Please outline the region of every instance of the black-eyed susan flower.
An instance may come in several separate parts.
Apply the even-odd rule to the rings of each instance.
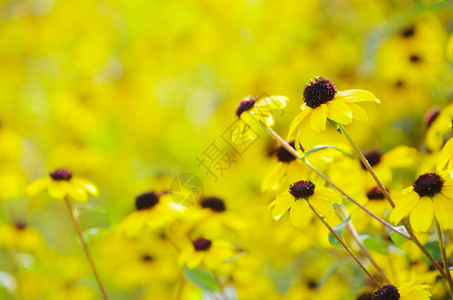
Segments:
[[[289,210],[291,223],[297,227],[303,227],[307,225],[311,219],[309,204],[315,208],[320,214],[326,217],[330,217],[334,215],[333,203],[341,204],[341,199],[335,192],[327,188],[319,186],[318,187],[310,181],[301,180],[290,185],[289,191],[279,194],[273,202],[269,206],[272,211],[272,217],[277,220]]]
[[[445,136],[451,135],[452,131],[453,107],[453,103],[440,110],[440,109],[436,107],[429,110],[425,115],[424,119],[427,126],[427,131],[425,137],[425,142],[428,149],[432,151],[437,151],[441,149],[446,139]]]
[[[259,121],[268,126],[272,126],[274,122],[273,115],[277,112],[282,110],[286,106],[286,102],[289,98],[282,96],[272,96],[261,99],[257,99],[251,96],[243,98],[240,102],[236,112],[237,117],[244,118],[246,122],[252,119]]]
[[[316,134],[326,129],[326,121],[329,119],[343,125],[350,124],[354,118],[363,121],[367,121],[367,114],[365,110],[355,103],[362,102],[380,102],[371,92],[356,89],[343,91],[337,91],[333,82],[326,78],[322,77],[316,77],[307,84],[304,90],[304,102],[301,107],[302,111],[291,123],[288,135],[288,139],[295,137],[296,141],[304,147],[311,147],[313,144],[313,140]]]
[[[168,193],[158,193],[153,191],[149,191],[141,194],[135,198],[135,211],[130,214],[121,222],[120,226],[126,235],[126,236],[131,237],[138,236],[143,229],[147,228],[156,229],[160,229],[171,223],[180,212],[174,202],[169,199]]]
[[[22,252],[31,253],[35,254],[47,248],[44,240],[40,233],[34,228],[30,226],[23,222],[18,221],[13,223],[7,223],[0,226],[0,247],[8,249],[15,249]]]
[[[432,294],[425,289],[430,289],[430,285],[416,285],[415,282],[408,282],[398,287],[398,288],[393,285],[386,285],[381,288],[375,292],[371,294],[371,299],[374,300],[429,300]]]
[[[189,269],[193,269],[202,266],[209,270],[214,270],[222,263],[226,260],[233,257],[235,253],[235,249],[234,246],[226,241],[219,239],[212,240],[200,237],[184,248],[181,252],[178,258],[179,265],[186,265]]]
[[[28,196],[33,197],[47,190],[50,196],[51,197],[58,200],[62,200],[67,196],[78,202],[86,202],[88,199],[88,193],[94,196],[98,196],[98,189],[94,184],[87,180],[77,176],[74,176],[68,169],[56,169],[47,176],[36,180],[29,185],[26,190]]]
[[[447,172],[441,172],[439,173],[427,173],[419,176],[412,186],[403,191],[404,196],[400,201],[396,203],[396,206],[390,215],[390,220],[396,224],[405,216],[410,215],[410,223],[414,230],[418,232],[424,232],[428,231],[432,223],[434,215],[443,229],[453,228],[453,220],[451,217],[453,214],[453,181]]]

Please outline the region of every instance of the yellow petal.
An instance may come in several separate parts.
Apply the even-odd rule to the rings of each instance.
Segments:
[[[335,95],[335,98],[343,100],[346,102],[375,102],[380,103],[380,100],[375,97],[371,92],[365,90],[353,89],[352,90],[340,91]]]
[[[50,180],[48,186],[48,192],[50,196],[51,197],[58,200],[63,200],[64,198],[67,194],[68,186],[68,182],[66,181],[61,180],[57,181],[53,180]]]
[[[433,200],[434,204],[434,211],[436,218],[439,222],[440,226],[444,229],[448,229],[453,227],[453,224],[451,219],[453,215],[453,205],[452,200],[446,198],[441,194],[439,194],[435,196]]]
[[[433,206],[433,202],[427,197],[421,197],[418,203],[413,209],[410,215],[410,223],[413,228],[415,232],[424,232],[428,231],[431,225],[433,217],[434,210]]]
[[[72,177],[70,181],[73,185],[75,185],[84,190],[85,190],[94,196],[97,197],[99,194],[98,188],[92,183],[89,181],[80,177]]]
[[[295,119],[291,122],[288,134],[287,140],[290,140],[293,136],[293,135],[297,128],[298,129],[302,122],[308,115],[312,110],[312,109],[304,104],[302,110],[302,112],[297,115]]]
[[[322,187],[316,187],[315,189],[314,196],[315,196],[320,199],[333,203],[341,204],[342,201],[340,196],[335,192],[328,188]]]
[[[301,163],[297,161],[293,161],[288,164],[287,169],[287,179],[291,182],[295,182],[307,177],[307,171],[304,165]]]
[[[332,217],[334,214],[334,210],[331,202],[322,199],[318,197],[315,194],[309,198],[310,204],[322,215],[326,217]]]
[[[291,208],[290,213],[290,219],[292,224],[296,227],[304,227],[308,224],[311,219],[311,213],[307,203],[306,200],[300,199],[295,201]]]
[[[320,106],[312,110],[312,112],[310,120],[311,127],[317,132],[324,131],[326,126],[327,114],[327,105],[325,104],[321,104]]]
[[[27,186],[26,190],[26,194],[30,197],[34,197],[40,193],[41,193],[47,189],[50,180],[51,180],[49,176],[48,176],[41,178],[34,181]]]
[[[367,121],[368,119],[368,115],[366,111],[361,107],[358,105],[354,103],[347,103],[347,104],[351,110],[353,115],[353,118],[358,120],[361,121]]]
[[[264,178],[261,185],[261,190],[264,191],[270,190],[274,190],[278,187],[286,169],[286,164],[280,162],[275,166],[274,166],[271,170]]]
[[[276,220],[280,219],[280,217],[290,209],[294,203],[294,198],[289,192],[285,192],[285,195],[276,199],[271,205],[275,202],[273,206],[272,213],[272,218],[276,219]]]
[[[78,188],[70,184],[69,183],[68,189],[68,193],[69,197],[75,201],[80,202],[86,202],[88,199],[87,193],[85,191]]]
[[[447,164],[447,162],[453,158],[453,138],[452,138],[447,141],[447,142],[440,153],[438,161],[436,168],[439,171],[443,170]]]
[[[353,116],[352,111],[347,104],[340,100],[335,100],[330,101],[327,103],[328,111],[327,117],[332,120],[338,123],[346,125],[351,123],[352,119]]]
[[[390,215],[390,221],[394,223],[395,224],[399,223],[404,217],[408,215],[411,211],[417,204],[420,198],[418,194],[414,192],[410,192],[405,196],[398,202],[397,201],[396,206]]]
[[[317,142],[317,133],[312,129],[310,125],[309,118],[306,118],[302,123],[300,126],[299,130],[296,137],[296,144],[300,144],[306,150],[312,148]]]

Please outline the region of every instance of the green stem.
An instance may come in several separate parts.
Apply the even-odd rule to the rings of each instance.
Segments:
[[[395,206],[394,202],[391,198],[387,190],[377,176],[373,169],[360,149],[350,136],[348,132],[342,124],[338,124],[342,134],[345,136],[348,141],[354,148],[359,155],[360,159],[375,181],[389,203],[393,209]],[[420,242],[415,235],[411,227],[406,220],[402,220],[402,224],[406,229],[412,240],[425,255],[430,261],[433,266],[441,273],[444,278],[448,278],[445,272],[442,268],[433,257],[427,250]]]
[[[65,197],[65,202],[76,230],[80,241],[84,250],[85,254],[93,272],[101,292],[103,296],[104,300],[109,300],[108,296],[96,269],[95,264],[90,252],[87,244],[83,236],[81,227],[78,220],[74,214],[70,200],[68,197]]]
[[[451,275],[449,269],[449,264],[448,259],[446,253],[445,246],[442,233],[441,228],[437,219],[438,218],[434,218],[435,220],[435,225],[439,244],[441,252],[442,259],[445,273],[446,273],[446,278],[448,283],[450,294],[453,300],[453,283]]]
[[[309,202],[309,206],[311,209],[315,214],[329,230],[348,253],[364,272],[376,286],[376,287],[381,288],[382,286],[374,276],[370,273],[369,272],[354,253],[338,234],[335,231],[319,213],[312,207],[310,203]]]

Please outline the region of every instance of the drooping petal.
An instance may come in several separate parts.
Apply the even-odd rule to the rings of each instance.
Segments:
[[[303,104],[301,108],[302,108],[302,112],[297,115],[295,119],[291,122],[289,129],[287,140],[290,140],[293,136],[296,129],[298,129],[302,122],[309,114],[312,110],[312,109],[304,104]]]
[[[340,91],[336,94],[335,98],[343,100],[346,102],[352,102],[350,103],[361,102],[375,102],[380,103],[380,100],[375,97],[375,95],[368,91],[364,90],[356,89],[351,89],[353,90]]]
[[[85,190],[91,194],[96,197],[99,195],[99,191],[97,187],[94,184],[87,180],[77,176],[73,176],[71,179],[71,184],[75,185],[84,190]]]
[[[88,196],[86,192],[70,184],[68,186],[67,192],[70,198],[78,202],[85,202],[88,200]]]
[[[420,197],[417,193],[413,192],[411,192],[406,195],[398,202],[397,201],[396,206],[390,215],[390,221],[394,223],[395,224],[399,223],[402,219],[410,213],[412,209],[416,206],[418,202]]]
[[[286,105],[287,100],[288,102],[288,98],[284,96],[272,96],[259,100],[255,105],[255,107],[261,107],[265,108],[269,110],[278,110],[283,109]]]
[[[366,111],[361,107],[358,105],[354,103],[347,103],[347,104],[351,110],[353,115],[353,118],[358,120],[361,121],[367,121],[368,119],[368,115]]]
[[[327,103],[328,111],[327,118],[328,118],[338,123],[346,125],[346,124],[350,124],[352,121],[353,116],[352,111],[347,104],[340,100],[335,100],[330,101]]]
[[[295,201],[291,208],[290,213],[290,217],[291,223],[296,227],[300,227],[298,228],[304,227],[308,224],[311,219],[311,215],[312,213],[309,208],[307,203],[306,200],[300,199]]]
[[[280,162],[275,166],[271,169],[271,170],[264,178],[261,185],[261,190],[263,191],[272,190],[276,189],[279,185],[279,183],[284,174],[286,167],[284,163]]]
[[[311,118],[310,119],[310,123],[313,130],[317,132],[324,131],[326,126],[327,114],[328,109],[326,104],[321,104],[320,106],[312,110]]]
[[[413,228],[416,232],[424,232],[428,231],[431,225],[434,211],[433,204],[432,200],[427,197],[421,197],[417,205],[413,209],[410,215],[410,223]]]
[[[453,138],[450,138],[444,146],[441,151],[439,156],[438,161],[436,168],[439,171],[443,170],[447,164],[447,162],[453,158]]]
[[[322,187],[316,187],[314,195],[319,198],[329,202],[331,203],[335,203],[340,204],[342,203],[341,197],[335,192],[328,188]]]
[[[48,176],[41,178],[34,181],[27,186],[26,190],[26,194],[30,197],[34,197],[39,194],[45,191],[47,188],[50,181],[51,180],[49,176]]]
[[[452,200],[447,198],[441,194],[436,194],[438,195],[435,195],[433,200],[434,204],[434,213],[440,225],[443,229],[448,229],[453,227],[453,223],[452,219],[453,213],[453,205]]]
[[[63,200],[64,198],[67,194],[68,182],[66,181],[60,181],[50,180],[48,186],[48,192],[51,197],[58,200]]]
[[[334,209],[331,202],[324,200],[320,198],[315,194],[309,198],[310,204],[322,215],[326,217],[332,217],[334,214]]]
[[[301,124],[298,132],[296,136],[296,144],[300,144],[303,148],[308,149],[312,148],[316,144],[317,140],[317,134],[311,127],[309,118],[306,118]]]
[[[286,195],[284,195],[278,198],[271,203],[270,207],[274,206],[273,207],[272,212],[272,218],[276,219],[276,220],[280,219],[281,216],[288,211],[289,208],[291,208],[294,202],[294,198],[289,192],[285,192]]]

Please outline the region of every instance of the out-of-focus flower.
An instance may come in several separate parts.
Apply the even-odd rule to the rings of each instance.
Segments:
[[[316,134],[326,129],[326,121],[329,119],[340,124],[346,125],[351,123],[353,119],[366,121],[368,117],[366,111],[355,103],[362,102],[380,102],[372,93],[364,90],[355,90],[337,91],[333,82],[326,78],[322,77],[316,77],[307,84],[304,90],[304,102],[301,106],[302,112],[292,121],[288,135],[288,139],[295,137],[296,143],[300,144],[304,147],[311,147]]]
[[[447,172],[441,172],[439,173],[427,173],[419,176],[412,186],[403,190],[404,197],[396,203],[396,206],[390,215],[390,220],[396,224],[405,216],[410,215],[410,223],[414,230],[418,232],[424,232],[428,231],[432,223],[434,215],[443,229],[453,228],[453,220],[451,217],[453,214],[453,181]]]
[[[425,115],[425,122],[427,125],[427,130],[425,138],[425,142],[428,149],[432,151],[437,151],[441,149],[444,144],[446,135],[451,134],[452,130],[453,108],[453,103],[440,110],[437,108],[433,108],[428,111]]]
[[[22,252],[26,252],[35,254],[47,248],[44,240],[40,233],[34,228],[30,226],[23,222],[17,222],[4,224],[0,226],[0,247],[8,249],[15,249]]]
[[[310,181],[298,181],[291,185],[289,191],[279,194],[273,202],[269,206],[272,211],[272,217],[277,220],[289,210],[291,222],[295,227],[303,227],[307,225],[311,219],[312,214],[310,212],[309,204],[313,206],[319,213],[326,217],[330,217],[334,215],[333,203],[341,204],[341,199],[336,193],[329,189],[324,187],[317,187]]]
[[[445,168],[450,172],[450,176],[453,175],[453,138],[452,138],[447,141],[447,142],[442,149],[438,158],[437,169],[439,171],[441,171],[445,169]]]
[[[251,96],[249,96],[241,100],[235,114],[240,118],[243,118],[247,123],[253,119],[254,119],[267,125],[267,126],[271,126],[274,124],[274,120],[273,115],[278,112],[282,110],[286,105],[286,101],[288,101],[288,98],[283,96],[273,96],[261,99],[257,99]]]
[[[235,253],[235,249],[234,246],[226,241],[219,239],[211,240],[203,238],[199,238],[187,245],[181,252],[178,258],[178,262],[182,265],[186,265],[189,269],[193,269],[198,267],[202,265],[204,267],[209,270],[214,270],[223,262],[228,259],[233,257]]]
[[[94,184],[87,180],[77,176],[74,176],[68,169],[56,169],[47,176],[34,181],[27,187],[26,192],[29,197],[33,197],[47,190],[50,196],[51,197],[58,200],[62,200],[67,196],[78,202],[85,202],[89,199],[87,193],[97,197],[99,193],[97,188]]]
[[[428,285],[416,285],[415,282],[408,282],[398,287],[398,288],[392,285],[386,285],[381,288],[372,294],[371,297],[372,300],[427,300],[431,298],[431,293],[425,290],[431,287]]]
[[[169,197],[167,193],[158,193],[151,191],[150,192],[146,192],[136,197],[135,202],[136,210],[130,214],[121,222],[120,227],[128,237],[133,237],[138,236],[143,229],[148,228],[152,228],[156,229],[161,228],[173,221],[180,211],[176,210],[176,207]]]

